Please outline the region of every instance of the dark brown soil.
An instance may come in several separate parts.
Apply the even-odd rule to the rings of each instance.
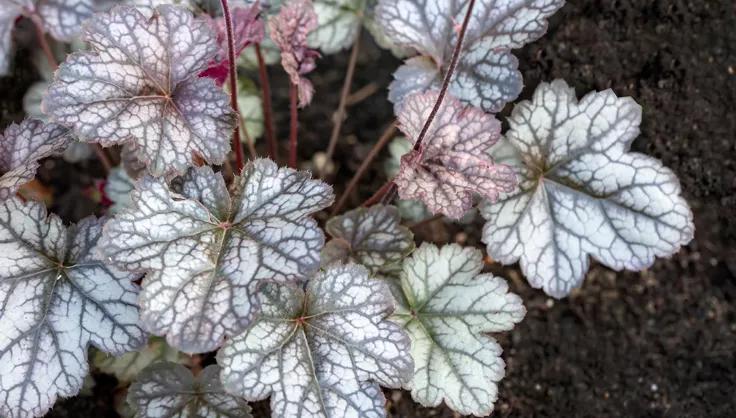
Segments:
[[[521,98],[528,98],[538,82],[563,77],[581,93],[609,88],[621,95],[631,95],[645,108],[642,134],[633,147],[662,159],[681,178],[685,195],[694,209],[697,229],[695,240],[670,260],[659,260],[650,270],[638,273],[618,273],[593,265],[583,288],[564,301],[554,301],[527,285],[515,266],[488,268],[510,280],[513,290],[522,296],[529,311],[525,321],[512,332],[499,336],[507,364],[507,376],[500,385],[495,417],[736,417],[736,213],[736,4],[730,0],[572,0],[552,21],[548,35],[518,53],[527,86]],[[382,90],[350,109],[336,154],[339,172],[334,180],[338,194],[392,117],[392,107],[386,102],[384,89],[399,61],[364,42],[354,89],[376,82]],[[317,89],[316,104],[301,113],[301,152],[305,160],[326,146],[348,53],[322,59],[318,73],[313,76]],[[57,163],[41,172],[42,181],[55,186],[56,209],[71,221],[91,211],[79,190],[93,183],[89,175],[70,183],[69,169],[81,175],[88,167]],[[94,392],[59,403],[49,417],[113,417],[114,378],[98,375]],[[18,69],[15,79],[0,79],[2,122],[23,117],[18,96],[35,76],[32,71]],[[390,417],[457,417],[447,408],[424,409],[413,403],[407,393],[388,391]],[[421,239],[479,244],[478,225],[450,229],[438,221],[416,232]],[[386,179],[378,163],[350,204],[357,205]],[[277,104],[285,104],[285,84],[274,67],[274,92]],[[267,402],[255,405],[256,416],[266,416]],[[279,111],[279,127],[285,126],[286,111]],[[28,68],[28,61],[20,51],[21,68]]]

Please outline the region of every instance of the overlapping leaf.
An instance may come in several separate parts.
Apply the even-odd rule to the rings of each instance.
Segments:
[[[409,340],[398,325],[385,319],[393,310],[392,298],[385,283],[371,278],[363,267],[351,264],[329,267],[310,280],[305,291],[298,287],[269,285],[261,292],[263,314],[244,332],[226,343],[218,354],[218,363],[223,367],[222,380],[226,390],[250,400],[260,400],[271,396],[272,417],[304,418],[385,417],[384,399],[379,386],[399,387],[409,380],[413,366],[409,353]]]
[[[191,170],[181,183],[179,193],[173,192],[163,179],[143,178],[133,194],[133,207],[117,216],[105,229],[103,252],[115,263],[128,270],[146,272],[140,299],[143,325],[155,335],[166,335],[168,343],[186,352],[208,352],[218,347],[224,336],[237,334],[251,321],[258,303],[254,296],[262,281],[292,281],[305,279],[318,268],[320,251],[324,242],[323,233],[309,215],[330,205],[333,199],[331,188],[323,182],[309,179],[309,174],[284,168],[279,169],[270,160],[257,160],[246,166],[241,176],[235,178],[230,195],[221,175],[206,167]]]
[[[669,256],[693,238],[692,214],[684,199],[676,176],[659,161],[645,155],[629,152],[630,146],[639,133],[642,108],[629,98],[619,98],[611,91],[593,92],[578,101],[574,91],[562,79],[539,86],[532,99],[516,106],[510,119],[511,128],[507,137],[520,156],[522,163],[518,168],[521,178],[520,189],[503,200],[485,207],[482,213],[489,221],[484,229],[484,240],[492,257],[506,264],[520,261],[522,270],[532,285],[555,297],[564,297],[574,288],[580,285],[589,266],[589,255],[603,264],[617,270],[625,269],[638,270],[651,265],[656,256]]]
[[[489,0],[476,2],[461,53],[457,69],[450,86],[450,92],[464,102],[493,113],[500,111],[504,105],[517,97],[523,86],[521,73],[517,69],[518,61],[511,51],[539,38],[547,29],[547,18],[563,6],[565,0]],[[411,93],[439,86],[450,63],[452,51],[458,40],[458,25],[463,21],[469,0],[380,0],[376,14],[388,37],[401,46],[415,50],[420,56],[409,60],[395,74],[396,80],[391,84],[389,97],[393,103],[399,103]]]
[[[32,180],[39,166],[38,160],[61,153],[72,141],[71,136],[66,128],[56,124],[49,124],[33,119],[27,119],[18,124],[10,124],[0,138],[0,186],[0,199],[5,199],[14,194],[20,186]]]
[[[399,172],[394,179],[401,198],[422,200],[433,213],[441,213],[453,219],[459,219],[472,207],[474,195],[479,194],[492,201],[502,192],[510,192],[516,185],[515,175],[510,166],[494,163],[488,152],[500,135],[500,123],[492,116],[472,107],[467,107],[451,96],[446,96],[423,141],[419,150],[413,150],[402,157]],[[400,108],[398,115],[399,126],[412,142],[416,141],[438,97],[436,90],[424,93],[416,93],[407,98]]]
[[[401,278],[403,297],[399,294],[399,306],[392,318],[403,325],[411,337],[413,358],[415,362],[414,377],[405,387],[411,390],[413,399],[425,406],[436,406],[443,402],[458,413],[482,416],[490,414],[497,396],[497,382],[503,378],[505,365],[501,357],[501,348],[495,340],[485,333],[511,330],[523,318],[526,311],[519,296],[509,292],[505,281],[490,274],[479,274],[483,266],[482,255],[478,250],[451,244],[440,248],[430,244],[423,244],[405,261]]]
[[[107,198],[113,203],[109,211],[114,214],[122,211],[130,207],[132,203],[131,195],[135,187],[134,181],[127,173],[123,167],[115,167],[110,172],[104,187],[104,191]]]
[[[220,368],[215,365],[208,366],[196,377],[184,366],[173,363],[157,363],[144,370],[129,390],[128,401],[135,410],[134,418],[167,418],[171,417],[190,418],[251,418],[251,409],[243,399],[225,393],[219,379]]]
[[[120,356],[114,356],[101,352],[96,353],[93,361],[94,365],[102,371],[106,373],[112,374],[121,382],[127,383],[133,381],[144,369],[153,364],[161,362],[168,362],[185,364],[189,361],[189,357],[181,353],[177,350],[171,347],[162,339],[158,337],[151,337],[146,346],[137,351],[126,353]]]
[[[108,353],[118,354],[141,347],[146,338],[138,325],[137,286],[131,282],[136,277],[107,267],[96,256],[103,223],[95,218],[88,218],[67,230],[56,215],[48,216],[42,204],[34,202],[23,203],[17,198],[10,198],[0,204],[0,318],[0,415],[10,418],[23,418],[43,415],[53,404],[57,398],[75,395],[80,389],[88,370],[87,353],[89,343]]]
[[[358,208],[331,219],[327,222],[326,230],[332,237],[323,250],[322,260],[323,266],[337,261],[344,263],[351,261],[361,264],[367,268],[373,274],[393,271],[414,248],[413,234],[409,228],[401,225],[398,210],[392,206],[375,205],[368,208]]]
[[[86,24],[85,38],[92,46],[94,52],[80,52],[70,55],[58,71],[44,101],[44,107],[53,120],[72,127],[80,139],[108,146],[128,143],[133,145],[137,159],[147,164],[149,172],[157,176],[184,173],[197,157],[214,164],[223,163],[229,149],[229,137],[236,120],[226,95],[211,79],[197,77],[206,67],[217,51],[215,36],[205,22],[194,19],[189,11],[173,6],[161,6],[150,19],[132,7],[118,7],[107,13],[97,15]]]

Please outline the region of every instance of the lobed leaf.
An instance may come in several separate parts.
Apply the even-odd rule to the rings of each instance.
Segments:
[[[193,18],[191,12],[175,6],[160,6],[150,19],[133,7],[117,7],[110,12],[97,15],[85,25],[85,40],[90,43],[93,51],[73,53],[59,69],[44,101],[44,108],[52,120],[72,127],[81,140],[98,143],[104,146],[131,144],[138,160],[147,164],[149,172],[155,176],[182,174],[198,157],[214,165],[224,162],[230,147],[229,139],[236,120],[225,93],[209,79],[197,77],[206,67],[217,51],[215,36],[205,22]]]
[[[114,375],[121,382],[127,383],[134,380],[144,369],[153,364],[161,362],[173,362],[183,364],[189,363],[189,357],[181,353],[177,350],[169,346],[163,339],[156,337],[151,337],[146,346],[138,351],[126,353],[120,356],[113,356],[100,352],[95,353],[93,364],[103,372]]]
[[[131,282],[136,276],[107,267],[96,257],[103,223],[95,218],[88,218],[67,229],[56,215],[47,216],[44,205],[34,202],[23,203],[14,197],[0,203],[0,321],[0,415],[10,418],[36,417],[45,414],[59,397],[74,396],[80,389],[88,370],[87,349],[90,344],[106,352],[117,354],[136,349],[144,343],[145,335],[138,325],[137,286]]]
[[[490,255],[504,264],[520,261],[522,270],[533,287],[542,289],[552,297],[564,297],[581,284],[589,265],[588,255],[610,268],[637,270],[651,266],[656,256],[669,256],[692,239],[694,230],[692,214],[684,199],[676,176],[659,161],[642,154],[629,152],[632,141],[638,136],[642,108],[630,98],[618,98],[611,90],[591,93],[578,102],[574,91],[561,79],[548,84],[543,82],[537,89],[532,100],[518,103],[509,120],[511,127],[506,137],[520,156],[519,174],[522,180],[518,190],[496,203],[486,205],[482,212],[487,221],[483,235]]]
[[[128,403],[136,410],[134,418],[166,418],[170,417],[191,418],[251,418],[251,409],[243,399],[225,393],[219,379],[220,368],[215,365],[207,366],[196,378],[192,375],[191,371],[182,365],[173,363],[157,363],[147,368],[140,374],[139,378],[130,388],[128,396]]]
[[[321,181],[311,180],[309,174],[285,168],[280,169],[270,160],[256,160],[246,166],[241,176],[234,179],[231,194],[227,189],[223,178],[209,167],[190,170],[179,186],[179,193],[173,192],[163,179],[144,177],[133,194],[133,207],[117,215],[105,229],[103,252],[116,264],[129,271],[146,272],[140,301],[143,326],[155,335],[165,335],[169,344],[185,352],[207,352],[219,347],[224,337],[240,333],[254,317],[258,303],[255,295],[263,281],[286,282],[304,280],[319,267],[319,254],[324,242],[323,233],[309,215],[330,205],[334,197],[331,188]]]
[[[25,119],[19,124],[13,123],[6,128],[4,134],[0,134],[0,191],[0,199],[6,199],[15,194],[19,187],[33,179],[41,159],[60,154],[73,140],[67,129],[57,124],[47,124],[39,120],[31,119]]]
[[[373,274],[391,272],[414,248],[413,234],[410,229],[401,225],[399,213],[396,207],[379,205],[375,205],[368,208],[358,208],[331,219],[327,222],[325,230],[333,237],[326,245],[322,253],[322,262],[324,266],[334,262],[346,263],[352,261],[363,265]]]
[[[547,28],[547,19],[564,5],[564,0],[489,0],[476,3],[466,34],[456,72],[449,89],[452,94],[465,103],[481,108],[487,112],[496,113],[519,95],[523,86],[521,73],[517,69],[519,63],[510,51],[542,37]],[[390,100],[397,104],[401,102],[411,93],[439,87],[450,62],[453,49],[456,45],[459,31],[458,25],[463,22],[468,0],[380,0],[376,11],[377,19],[388,37],[399,46],[413,50],[421,57],[408,60],[395,74],[395,80],[390,86]]]
[[[272,417],[329,418],[385,417],[384,398],[379,386],[399,387],[409,379],[412,367],[407,336],[398,325],[385,319],[393,310],[389,288],[381,281],[370,278],[367,269],[351,264],[328,267],[309,281],[305,291],[297,287],[271,284],[264,287],[262,294],[263,314],[241,334],[228,341],[218,354],[218,362],[222,367],[221,377],[226,390],[254,401],[271,397]]]
[[[440,213],[454,219],[459,219],[472,207],[474,195],[479,194],[493,201],[502,193],[512,191],[517,183],[512,167],[501,164],[495,164],[488,153],[500,135],[500,123],[492,116],[478,109],[465,106],[451,96],[446,96],[419,149],[410,151],[402,157],[399,172],[394,179],[401,199],[414,199],[423,201],[432,213]],[[416,93],[407,98],[397,114],[400,128],[414,144],[438,97],[438,92],[432,91],[425,93]]]
[[[509,292],[505,281],[490,274],[479,274],[483,266],[482,255],[478,250],[453,244],[441,247],[424,243],[404,263],[401,281],[403,296],[398,296],[400,306],[392,318],[405,327],[411,339],[413,358],[415,362],[413,379],[404,386],[411,391],[413,399],[424,406],[433,407],[444,401],[450,408],[462,414],[489,415],[497,398],[497,383],[503,378],[505,365],[501,357],[502,349],[495,340],[486,333],[510,330],[523,319],[526,311],[519,296]]]

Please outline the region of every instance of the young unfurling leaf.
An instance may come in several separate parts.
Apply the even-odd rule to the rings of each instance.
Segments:
[[[6,128],[4,134],[0,134],[0,181],[0,199],[5,199],[13,195],[19,187],[33,179],[39,165],[38,161],[44,158],[61,153],[72,142],[72,138],[68,130],[60,125],[44,123],[38,120],[27,119],[18,124],[12,124]]]
[[[270,284],[265,286],[261,294],[263,314],[243,333],[228,341],[218,354],[218,362],[222,368],[222,381],[226,390],[250,400],[260,400],[271,396],[272,417],[315,418],[370,417],[385,417],[385,401],[379,386],[399,387],[410,379],[412,367],[408,338],[398,325],[385,319],[394,309],[389,288],[382,281],[370,278],[367,270],[355,264],[330,266],[310,280],[305,291],[298,287]]]
[[[488,152],[500,135],[500,123],[493,117],[476,108],[464,106],[456,99],[448,95],[444,100],[423,141],[419,150],[409,152],[402,157],[399,172],[394,180],[402,199],[415,199],[423,201],[432,213],[441,213],[453,219],[459,219],[472,207],[474,195],[478,194],[493,201],[503,192],[511,192],[516,184],[515,174],[509,166],[494,163]],[[437,91],[410,95],[401,106],[397,116],[400,128],[412,142],[416,141],[438,97]]]
[[[224,336],[237,334],[253,319],[257,305],[255,293],[264,280],[285,282],[304,280],[319,267],[319,254],[324,242],[323,233],[309,215],[330,205],[333,199],[332,189],[323,182],[310,179],[309,174],[285,168],[280,169],[270,160],[257,160],[246,166],[240,177],[236,177],[230,194],[223,178],[209,167],[193,169],[184,177],[178,193],[173,192],[163,179],[144,177],[133,194],[133,207],[117,215],[105,228],[103,252],[116,264],[131,271],[147,272],[140,300],[143,326],[155,335],[166,335],[168,343],[185,352],[210,352],[220,345]]]
[[[610,268],[637,270],[650,266],[656,256],[670,256],[693,238],[692,212],[683,198],[677,177],[659,161],[642,154],[629,152],[630,146],[639,133],[642,108],[629,98],[619,98],[611,91],[593,92],[578,101],[574,91],[562,79],[549,84],[543,83],[536,91],[532,100],[517,104],[509,120],[511,128],[506,136],[521,156],[521,164],[518,169],[521,178],[520,189],[496,203],[488,205],[481,211],[488,221],[483,236],[491,256],[505,264],[520,261],[522,270],[532,285],[555,297],[564,297],[581,284],[589,264],[589,255]]]
[[[251,409],[243,399],[225,393],[219,380],[220,368],[214,364],[202,370],[198,376],[194,377],[189,369],[179,364],[171,363],[157,363],[147,368],[140,374],[138,380],[129,388],[128,401],[135,411],[134,418],[168,418],[172,417],[189,418],[251,418]]]
[[[299,107],[307,106],[311,102],[314,92],[313,85],[304,75],[312,71],[317,66],[315,61],[319,54],[307,46],[307,37],[318,25],[317,16],[314,10],[311,0],[289,0],[280,10],[279,14],[268,21],[270,37],[281,50],[281,64],[289,76],[292,84],[297,86],[299,98]]]
[[[145,342],[144,332],[138,327],[137,286],[131,282],[136,276],[107,267],[96,256],[103,223],[95,218],[88,218],[67,229],[56,215],[48,216],[42,204],[34,202],[23,203],[14,197],[0,203],[0,343],[0,416],[22,418],[44,415],[58,398],[75,395],[80,389],[88,370],[87,351],[90,344],[106,352],[117,354],[136,349]]]
[[[331,219],[327,222],[326,230],[332,237],[323,250],[322,260],[323,266],[335,262],[344,262],[352,261],[362,264],[373,274],[386,272],[394,269],[414,248],[413,234],[410,229],[401,225],[398,210],[392,206],[375,205],[368,208],[358,208]]]
[[[84,38],[91,44],[93,52],[80,52],[70,55],[58,71],[44,101],[44,107],[54,121],[71,126],[80,139],[108,146],[127,143],[132,144],[137,159],[147,164],[149,172],[155,176],[182,174],[199,157],[212,164],[223,163],[228,152],[230,134],[236,120],[225,93],[209,79],[197,77],[207,66],[218,49],[214,35],[205,22],[194,19],[189,11],[173,6],[160,6],[150,19],[132,7],[117,7],[109,13],[95,15],[86,26]]]
[[[415,364],[413,379],[405,387],[411,390],[413,399],[425,406],[438,406],[443,400],[451,408],[459,413],[483,416],[490,414],[497,396],[497,382],[503,378],[505,365],[500,356],[503,349],[486,333],[510,330],[523,319],[526,311],[519,296],[508,292],[506,281],[488,274],[479,274],[483,265],[481,251],[452,244],[440,248],[430,244],[423,244],[405,261],[401,278],[403,298],[399,295],[399,305],[392,319],[404,325],[411,339],[412,354]]]
[[[121,382],[128,383],[134,380],[144,369],[153,364],[160,362],[173,362],[185,364],[189,361],[189,357],[168,345],[162,338],[156,337],[150,337],[146,346],[137,351],[126,353],[120,356],[114,356],[98,351],[94,357],[93,364],[98,368],[105,373],[112,374]]]
[[[476,2],[466,34],[457,68],[450,86],[450,92],[464,102],[492,113],[500,111],[504,105],[517,97],[523,86],[521,73],[517,69],[518,61],[511,51],[537,39],[547,30],[547,18],[563,6],[565,0],[488,0]],[[456,25],[463,21],[468,4],[467,0],[428,1],[424,0],[379,0],[377,19],[389,37],[398,45],[415,50],[420,55],[409,60],[395,73],[396,79],[391,85],[389,97],[392,102],[399,103],[411,93],[439,86],[450,63],[453,49],[457,42],[459,32]]]

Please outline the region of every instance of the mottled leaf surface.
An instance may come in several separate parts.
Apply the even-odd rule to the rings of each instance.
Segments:
[[[136,349],[144,343],[145,337],[138,325],[137,286],[131,282],[136,276],[120,272],[105,265],[96,257],[103,223],[95,218],[88,218],[69,228],[65,228],[60,219],[54,215],[47,216],[45,206],[35,202],[22,203],[18,198],[8,198],[0,206],[0,415],[9,418],[24,418],[44,415],[59,397],[73,396],[79,391],[88,370],[87,351],[90,344],[105,352],[117,354]]]
[[[478,194],[494,202],[501,193],[512,191],[516,184],[515,174],[509,166],[494,163],[488,151],[500,137],[500,124],[493,116],[473,107],[465,106],[449,94],[443,101],[419,149],[410,151],[402,157],[399,172],[394,179],[401,198],[421,200],[435,214],[439,213],[454,219],[460,219],[474,204],[474,195]],[[438,97],[438,91],[424,93],[416,93],[407,98],[401,106],[397,116],[400,128],[414,144],[417,139]]]
[[[103,372],[114,375],[121,382],[131,382],[147,367],[155,363],[162,362],[172,362],[184,364],[189,363],[189,357],[181,353],[177,350],[169,346],[162,338],[156,337],[151,337],[146,346],[139,350],[131,352],[118,356],[111,355],[101,352],[97,352],[94,357],[93,364]]]
[[[60,67],[44,101],[44,108],[54,121],[72,127],[80,139],[108,146],[130,143],[138,160],[147,164],[149,172],[156,176],[182,174],[199,157],[212,164],[222,164],[230,148],[229,137],[236,120],[225,93],[210,79],[197,77],[207,66],[218,50],[215,36],[206,23],[193,18],[191,12],[175,6],[160,6],[150,19],[133,7],[117,7],[110,12],[96,15],[85,27],[84,39],[91,44],[92,51],[73,53]]]
[[[323,265],[335,262],[345,263],[352,261],[363,265],[373,274],[385,272],[392,270],[414,249],[413,235],[410,229],[401,225],[399,213],[395,206],[374,205],[368,208],[358,208],[329,220],[326,225],[326,230],[332,237],[323,250],[322,261]]]
[[[66,128],[56,124],[47,124],[39,120],[27,119],[18,124],[14,123],[8,126],[3,134],[0,134],[0,191],[0,199],[5,199],[14,194],[20,186],[32,180],[39,166],[39,160],[54,155],[60,154],[72,141],[71,136]]]
[[[311,47],[319,49],[326,54],[336,53],[351,46],[356,39],[362,24],[366,0],[313,0],[314,7],[318,20],[318,25],[314,31],[309,34],[308,41]]]
[[[41,17],[45,29],[56,39],[66,42],[70,42],[79,35],[84,22],[91,18],[95,11],[94,4],[94,0],[36,0],[37,13]]]
[[[441,248],[425,243],[417,249],[411,257],[405,261],[401,275],[401,285],[404,297],[399,297],[400,306],[392,318],[403,325],[411,337],[412,355],[415,362],[414,377],[405,387],[411,391],[413,399],[425,406],[434,407],[443,402],[460,414],[489,415],[497,398],[497,383],[503,378],[505,365],[501,357],[502,347],[486,333],[509,331],[523,319],[526,311],[519,296],[509,292],[505,281],[490,274],[480,274],[483,264],[481,252],[473,248],[464,248],[454,243]]]
[[[264,280],[281,282],[304,280],[319,267],[319,255],[324,243],[324,235],[310,215],[330,205],[334,197],[331,188],[321,181],[311,180],[308,173],[278,167],[269,160],[257,160],[247,165],[240,177],[235,177],[230,194],[222,177],[206,167],[191,170],[174,192],[163,179],[144,177],[133,194],[133,207],[117,215],[104,230],[104,253],[116,264],[128,270],[146,273],[140,300],[143,325],[154,335],[166,335],[168,343],[185,352],[207,352],[218,348],[224,337],[238,334],[252,320],[257,308],[256,292]]]
[[[271,397],[272,417],[332,418],[385,417],[384,398],[379,386],[399,387],[408,381],[413,366],[409,353],[409,340],[399,325],[385,319],[395,309],[386,283],[369,277],[367,269],[354,264],[332,266],[319,273],[309,281],[304,292],[298,287],[268,284],[261,293],[263,312],[253,324],[241,334],[228,341],[218,354],[218,362],[222,367],[222,381],[227,391],[253,401]]]
[[[492,113],[500,111],[504,105],[517,97],[523,86],[521,73],[517,70],[518,62],[511,51],[537,39],[547,31],[547,18],[563,6],[565,0],[489,0],[476,2],[466,35],[456,72],[450,86],[450,92],[464,102]],[[410,93],[438,87],[450,63],[453,49],[457,42],[460,24],[464,21],[468,0],[380,0],[376,12],[378,22],[382,25],[387,36],[399,46],[413,50],[424,59],[411,59],[395,73],[395,80],[390,87],[390,99],[395,103],[400,103]]]
[[[506,137],[520,156],[521,164],[518,169],[521,180],[520,189],[497,203],[487,205],[482,211],[487,220],[483,236],[491,256],[505,264],[520,262],[522,270],[532,285],[555,297],[564,297],[581,284],[589,265],[589,255],[609,268],[637,270],[649,267],[657,256],[669,256],[692,239],[694,230],[692,214],[684,199],[676,176],[659,161],[643,154],[629,152],[632,141],[638,136],[642,108],[630,98],[619,98],[611,91],[593,92],[578,101],[574,91],[561,79],[550,84],[542,83],[531,100],[517,104],[509,120],[511,128]]]
[[[251,418],[251,409],[243,399],[225,393],[219,380],[220,368],[215,365],[207,366],[198,376],[194,377],[189,369],[179,364],[171,363],[157,363],[147,368],[140,374],[138,380],[129,388],[128,401],[135,411],[134,418]]]

